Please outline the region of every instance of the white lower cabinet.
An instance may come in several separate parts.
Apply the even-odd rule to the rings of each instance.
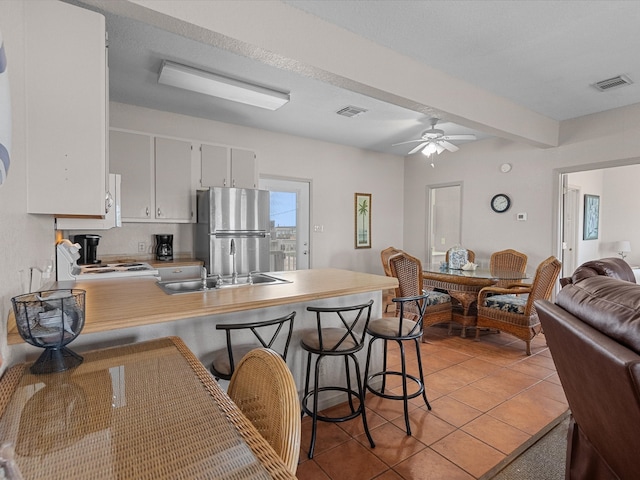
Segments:
[[[191,172],[192,156],[192,146],[190,142],[161,137],[140,133],[116,130],[110,130],[110,171],[122,174],[122,221],[127,222],[137,222],[188,223],[193,220],[195,212],[195,192],[192,186]]]

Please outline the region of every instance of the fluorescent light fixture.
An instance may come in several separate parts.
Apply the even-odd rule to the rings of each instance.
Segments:
[[[272,110],[280,108],[290,100],[289,94],[273,90],[216,74],[189,67],[168,61],[163,61],[159,75],[158,82],[164,84],[224,99]]]

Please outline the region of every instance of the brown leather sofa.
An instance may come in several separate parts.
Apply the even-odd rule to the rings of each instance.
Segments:
[[[562,290],[557,294],[555,304],[548,301],[537,301],[536,306],[549,348],[572,413],[568,436],[566,480],[596,479],[601,480],[617,479],[622,480],[640,478],[640,286],[635,283],[635,278],[629,266],[618,259],[612,258],[585,263],[567,280]]]

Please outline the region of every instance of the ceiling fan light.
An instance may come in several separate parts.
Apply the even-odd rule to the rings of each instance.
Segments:
[[[433,143],[428,143],[422,151],[422,153],[428,157],[429,157],[438,150],[435,144]]]
[[[437,155],[438,154],[442,153],[445,149],[444,147],[439,144],[437,144],[435,148],[436,148]]]

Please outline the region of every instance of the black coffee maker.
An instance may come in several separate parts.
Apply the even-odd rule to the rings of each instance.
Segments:
[[[173,260],[173,234],[155,234],[156,241],[156,245],[155,249],[156,259],[160,261],[169,261]]]
[[[102,236],[93,234],[74,235],[74,243],[78,243],[81,248],[79,252],[80,256],[77,262],[80,265],[92,265],[101,263],[101,261],[97,259],[97,247]]]

